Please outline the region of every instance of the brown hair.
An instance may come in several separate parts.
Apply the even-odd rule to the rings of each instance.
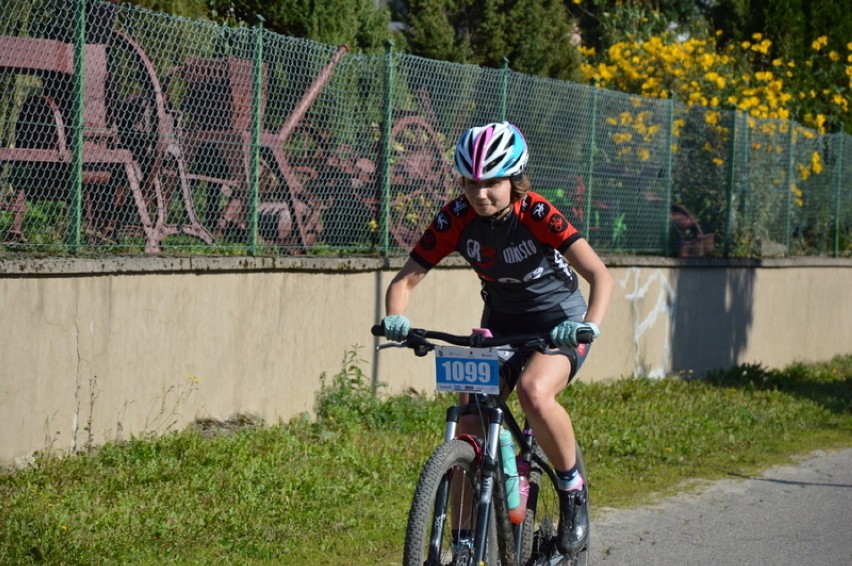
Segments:
[[[526,174],[521,173],[508,178],[511,185],[511,194],[510,201],[515,202],[523,199],[532,188],[530,179]],[[459,179],[459,183],[462,190],[464,190],[466,178],[460,175]]]
[[[511,202],[522,200],[531,189],[531,182],[529,178],[526,174],[522,173],[511,177],[510,176],[511,190]]]

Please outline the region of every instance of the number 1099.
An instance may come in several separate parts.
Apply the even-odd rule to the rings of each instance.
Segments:
[[[497,353],[492,349],[473,349],[450,346],[437,346],[436,351],[436,390],[441,391],[449,391],[491,394],[499,393],[499,361]]]
[[[461,383],[463,382],[489,384],[492,380],[492,372],[493,364],[485,361],[457,360],[445,360],[440,365],[443,373],[441,381]]]

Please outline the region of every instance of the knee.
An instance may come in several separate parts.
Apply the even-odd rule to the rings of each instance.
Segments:
[[[527,415],[534,415],[541,414],[549,404],[555,402],[555,395],[550,391],[536,384],[536,380],[530,380],[527,382],[518,384],[517,391],[518,398],[522,408]]]

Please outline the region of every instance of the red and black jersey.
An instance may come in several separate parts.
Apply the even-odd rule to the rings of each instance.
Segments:
[[[577,289],[577,276],[562,255],[581,235],[551,203],[537,193],[529,192],[523,199],[514,202],[509,212],[498,221],[478,216],[464,195],[444,205],[411,253],[411,258],[426,269],[431,269],[453,251],[457,251],[468,261],[482,281],[484,297],[489,308],[500,313],[514,315],[556,310],[567,301]]]

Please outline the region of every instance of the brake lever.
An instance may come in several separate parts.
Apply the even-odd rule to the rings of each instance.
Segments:
[[[417,345],[412,347],[414,354],[418,357],[424,357],[432,351],[433,347],[425,345]]]
[[[417,357],[423,357],[425,356],[434,349],[434,345],[429,342],[425,337],[425,330],[421,329],[412,329],[409,333],[404,343],[408,347],[412,349]]]

